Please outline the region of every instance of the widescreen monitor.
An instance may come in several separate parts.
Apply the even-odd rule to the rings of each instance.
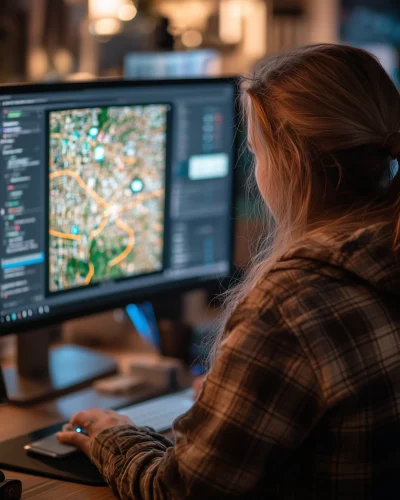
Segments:
[[[184,81],[110,81],[29,86],[0,87],[0,334],[25,331],[90,313],[143,300],[158,294],[201,285],[228,276],[232,268],[235,143],[236,129],[235,119],[236,83],[233,79],[190,80]]]

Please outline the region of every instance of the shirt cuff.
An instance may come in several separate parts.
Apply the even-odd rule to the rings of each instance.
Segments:
[[[118,455],[125,455],[128,450],[131,454],[136,445],[139,453],[142,445],[151,443],[159,449],[166,450],[174,445],[171,441],[150,427],[138,427],[130,425],[122,425],[107,429],[98,434],[91,444],[91,460],[97,467],[102,474],[104,471],[104,467],[107,466],[112,458]]]

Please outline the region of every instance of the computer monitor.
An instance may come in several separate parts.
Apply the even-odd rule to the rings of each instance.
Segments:
[[[0,334],[24,332],[79,316],[150,298],[154,295],[202,285],[229,275],[232,268],[235,143],[236,129],[235,106],[237,91],[235,79],[191,79],[160,81],[111,81],[0,87]]]
[[[125,78],[136,79],[160,79],[189,78],[197,78],[215,76],[220,75],[222,64],[222,56],[217,50],[210,49],[165,52],[135,52],[127,54],[124,59],[124,74]]]

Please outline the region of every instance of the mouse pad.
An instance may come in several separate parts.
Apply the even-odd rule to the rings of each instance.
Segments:
[[[24,449],[25,445],[42,438],[57,432],[61,429],[62,424],[58,424],[6,441],[0,443],[0,468],[42,476],[49,478],[96,486],[105,486],[105,482],[97,469],[85,455],[79,453],[65,458],[57,459],[38,455],[28,454]]]

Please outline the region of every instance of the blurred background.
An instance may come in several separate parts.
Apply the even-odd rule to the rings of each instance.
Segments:
[[[0,0],[0,83],[31,81],[35,82],[107,77],[146,78],[234,74],[247,71],[259,59],[265,55],[307,43],[340,41],[368,48],[379,57],[394,77],[398,80],[398,49],[400,45],[400,3],[396,0]]]
[[[327,42],[341,42],[365,48],[376,55],[396,82],[400,83],[399,60],[400,36],[400,0],[0,0],[0,85],[18,82],[46,82],[69,81],[113,77],[136,79],[223,76],[248,72],[259,59],[283,50],[310,43]],[[238,178],[236,264],[240,269],[248,263],[250,251],[260,234],[261,226],[255,198],[246,196],[245,181],[251,168],[250,158],[244,146],[238,165]],[[190,308],[189,301],[185,307],[198,315],[198,300]]]
[[[65,81],[112,77],[124,77],[134,79],[192,77],[229,75],[247,72],[261,57],[301,45],[320,42],[343,42],[366,48],[377,55],[393,78],[399,83],[400,7],[398,0],[0,0],[0,83]],[[245,148],[239,162],[239,213],[246,212],[246,220],[251,219],[255,212],[252,203],[245,205],[243,185],[247,174],[248,155]],[[238,248],[238,262],[244,262],[247,257],[247,248]]]
[[[168,78],[229,75],[246,72],[262,57],[303,44],[321,42],[342,42],[364,47],[376,54],[394,79],[399,83],[400,7],[398,0],[0,0],[0,83],[69,81],[108,77],[147,78]],[[243,180],[247,156],[245,151],[241,159],[239,182]]]

